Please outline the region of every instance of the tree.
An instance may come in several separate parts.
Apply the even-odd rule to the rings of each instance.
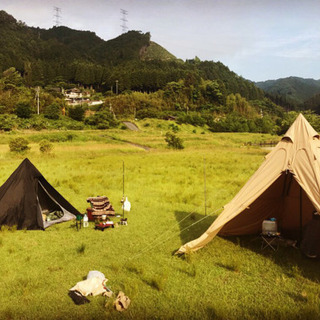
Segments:
[[[22,118],[27,119],[31,117],[32,113],[32,107],[29,101],[20,101],[16,106],[15,110],[15,114],[20,118]]]
[[[61,112],[61,108],[59,104],[55,103],[52,103],[52,104],[46,107],[44,112],[44,116],[49,119],[58,120],[60,116]]]
[[[2,79],[4,83],[5,87],[5,89],[9,89],[14,88],[23,84],[23,78],[22,78],[20,73],[13,67],[11,67],[3,72],[2,75]]]
[[[76,105],[78,106],[72,107],[69,110],[69,117],[77,121],[83,121],[85,112],[84,108],[80,105]]]

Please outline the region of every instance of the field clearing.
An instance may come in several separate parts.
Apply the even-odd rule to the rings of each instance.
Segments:
[[[282,247],[276,252],[260,249],[260,240],[254,237],[216,238],[205,248],[183,258],[171,255],[182,244],[202,234],[220,212],[222,207],[231,199],[260,165],[267,151],[259,148],[245,146],[246,142],[271,140],[270,136],[258,134],[210,133],[197,128],[182,126],[178,134],[184,139],[185,149],[177,151],[166,148],[164,136],[167,123],[151,121],[139,123],[140,132],[119,130],[65,133],[73,136],[71,140],[55,142],[52,154],[40,155],[37,142],[44,138],[62,136],[60,132],[23,133],[32,143],[28,157],[50,183],[82,213],[87,208],[86,197],[107,194],[117,212],[122,212],[120,202],[122,195],[122,166],[125,162],[125,192],[132,205],[128,225],[103,231],[95,231],[92,224],[87,228],[76,232],[73,221],[52,226],[45,231],[11,231],[3,227],[0,236],[0,282],[2,286],[0,293],[0,318],[7,319],[260,319],[316,319],[320,317],[319,262],[304,259],[298,250]],[[104,273],[109,280],[109,286],[116,294],[120,289],[131,298],[131,306],[122,315],[114,310],[110,298],[105,308],[106,297],[89,297],[91,304],[76,306],[68,295],[68,289],[83,279],[90,270],[98,270]],[[11,136],[17,136],[22,133],[4,135],[0,147],[0,184],[4,182],[25,157],[11,154],[6,143]],[[207,209],[208,217],[204,219],[204,158],[206,166],[207,196]],[[150,151],[129,144],[129,142],[150,146]]]

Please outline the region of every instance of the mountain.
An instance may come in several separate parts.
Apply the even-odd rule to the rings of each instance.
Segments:
[[[150,33],[145,34],[135,31],[130,31],[112,40],[105,41],[97,36],[94,32],[74,30],[64,26],[54,27],[48,30],[44,29],[27,27],[24,23],[15,21],[16,19],[4,11],[0,11],[0,63],[2,70],[10,67],[14,65],[23,70],[25,62],[34,62],[39,60],[54,61],[60,60],[65,63],[72,61],[81,61],[104,65],[111,65],[130,60],[176,60],[176,58],[166,50],[159,45],[150,40]]]
[[[238,93],[249,100],[254,100],[263,97],[263,92],[252,82],[240,77],[220,62],[206,61],[201,61],[197,58],[185,61],[178,59],[164,48],[151,40],[150,32],[129,31],[113,39],[106,41],[98,37],[94,32],[74,30],[64,26],[55,27],[48,29],[29,27],[4,11],[0,11],[0,73],[12,67],[21,73],[27,86],[45,86],[51,84],[62,86],[76,84],[95,87],[104,91],[113,90],[117,81],[119,92],[128,90],[153,92],[163,88],[169,83],[184,80],[188,86],[198,87],[202,80],[216,81],[219,89],[225,97],[229,94]],[[196,91],[193,98],[196,99]]]
[[[262,82],[256,82],[255,84],[275,99],[278,99],[295,107],[302,106],[307,100],[311,98],[315,95],[320,93],[320,80],[308,79],[301,78],[297,77],[290,77],[274,80],[270,80]]]

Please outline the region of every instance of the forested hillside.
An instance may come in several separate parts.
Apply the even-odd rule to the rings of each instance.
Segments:
[[[303,107],[310,108],[316,110],[311,103],[304,103],[315,95],[320,93],[320,80],[309,79],[305,79],[297,77],[282,78],[284,79],[270,80],[256,83],[257,86],[265,91],[275,102],[280,104],[285,107],[298,109]]]
[[[48,30],[28,27],[23,22],[18,22],[11,16],[4,11],[0,11],[0,72],[4,71],[13,66],[20,72],[28,86],[45,85],[61,82],[65,82],[90,86],[104,90],[109,90],[118,79],[120,93],[126,90],[155,91],[163,88],[168,82],[175,81],[188,77],[191,81],[195,81],[202,77],[206,80],[217,80],[222,91],[228,93],[239,93],[244,97],[251,99],[260,98],[263,94],[253,83],[239,77],[221,63],[203,62],[194,60],[183,62],[177,59],[166,50],[150,40],[151,36],[137,31],[130,31],[112,40],[104,41],[93,32],[73,30],[66,27],[54,27]]]
[[[151,117],[165,119],[176,119],[177,124],[184,123],[207,127],[212,131],[239,131],[281,133],[287,126],[283,109],[266,97],[263,91],[252,82],[240,77],[221,62],[203,61],[197,58],[184,61],[175,57],[164,48],[152,41],[150,33],[130,31],[106,42],[93,32],[75,30],[61,26],[46,30],[27,26],[4,11],[0,11],[0,109],[3,114],[0,129],[7,130],[14,128],[31,128],[38,129],[56,127],[81,129],[87,126],[103,129],[119,125],[114,119]],[[101,106],[91,107],[86,104],[71,106],[66,104],[61,88],[67,89],[72,87],[91,92],[91,99],[98,99],[104,102]],[[35,96],[41,91],[37,106]],[[34,115],[37,107],[40,115]],[[50,120],[59,122],[52,124]]]
[[[315,95],[314,96],[307,100],[303,102],[304,109],[309,110],[307,109],[315,111],[318,114],[320,114],[320,93],[319,93]]]

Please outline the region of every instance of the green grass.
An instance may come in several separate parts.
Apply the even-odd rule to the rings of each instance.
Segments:
[[[52,185],[83,213],[87,209],[86,197],[107,194],[117,212],[121,212],[122,182],[122,163],[125,162],[125,193],[132,205],[131,212],[127,214],[129,225],[103,231],[95,231],[92,226],[76,231],[73,221],[49,227],[46,231],[30,231],[1,228],[0,235],[0,319],[6,319],[151,319],[315,319],[320,317],[319,262],[305,260],[296,249],[281,247],[278,252],[260,251],[260,240],[250,237],[226,238],[216,237],[209,245],[197,252],[178,257],[171,254],[182,244],[202,234],[220,212],[221,207],[229,201],[261,164],[266,151],[255,147],[245,147],[246,142],[270,140],[269,136],[249,134],[209,133],[201,134],[202,129],[194,133],[192,127],[184,126],[178,133],[185,141],[186,149],[179,151],[173,151],[166,148],[164,137],[168,122],[152,122],[150,126],[144,127],[143,122],[138,124],[142,131],[136,132],[121,130],[77,132],[77,138],[71,141],[55,142],[52,154],[41,155],[37,143],[43,135],[55,137],[60,132],[18,133],[28,137],[32,143],[28,157]],[[68,295],[68,289],[83,279],[90,270],[98,270],[104,273],[109,280],[109,287],[116,293],[121,290],[131,298],[131,304],[128,310],[122,314],[115,312],[110,299],[108,303],[104,297],[89,297],[92,303],[80,306],[75,305]],[[4,134],[0,148],[0,185],[6,180],[24,158],[9,153]],[[207,200],[208,217],[204,221],[203,169],[204,157],[206,162]],[[120,140],[151,146],[150,152],[126,143]]]

